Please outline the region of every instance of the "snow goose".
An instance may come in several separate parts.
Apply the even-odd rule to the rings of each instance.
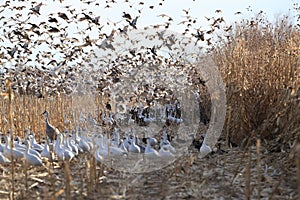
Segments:
[[[38,166],[43,166],[43,162],[42,162],[41,158],[33,154],[31,154],[29,150],[30,150],[30,142],[27,143],[27,148],[25,152],[25,157],[26,161],[29,165]]]
[[[119,147],[120,148],[125,152],[128,153],[128,149],[125,147],[124,142],[121,138],[120,142]]]
[[[167,149],[172,153],[176,153],[176,152],[175,148],[171,145],[170,141],[167,139],[167,135],[166,132],[164,132],[160,141],[160,146],[161,150],[163,148]]]
[[[31,144],[30,141],[26,140],[25,139],[26,148],[24,152],[25,153],[26,152],[28,147],[28,142],[29,144],[29,150],[28,148],[29,153],[34,155],[40,158],[41,158],[41,156],[39,152],[34,149],[31,148]]]
[[[68,139],[67,137],[67,143],[68,141],[70,148],[71,146],[72,152],[74,152],[75,155],[78,155],[79,151],[78,147],[75,142],[70,136]]]
[[[106,134],[104,138],[103,136],[100,140],[101,140],[100,144],[102,145],[102,149],[101,149],[103,152],[104,157],[109,156],[120,156],[125,155],[128,153],[117,146],[115,146],[113,142],[112,144],[109,142],[108,141]]]
[[[21,139],[17,136],[16,135],[14,142],[14,147],[19,150],[23,152],[25,152],[26,148],[26,145],[23,144]]]
[[[84,151],[86,151],[90,152],[91,148],[91,147],[87,141],[85,137],[81,136],[77,135],[79,136],[77,136],[79,141],[78,145],[80,148],[81,149]]]
[[[150,138],[148,138],[147,141],[147,145],[145,149],[145,152],[144,152],[146,156],[156,157],[160,155],[159,154],[156,150],[151,147],[150,142]]]
[[[0,152],[4,152],[3,151],[5,147],[5,146],[2,142],[2,138],[3,138],[1,134],[0,136]]]
[[[24,157],[24,153],[21,151],[15,148],[11,148],[10,144],[11,142],[11,140],[9,136],[7,136],[5,137],[6,143],[5,147],[3,151],[3,155],[11,160],[12,159],[12,155],[13,153],[13,157],[17,159],[20,159]]]
[[[35,137],[34,133],[32,133],[27,137],[29,137],[29,141],[30,143],[31,149],[33,149],[40,152],[43,150],[43,146],[37,143],[36,139],[35,141]]]
[[[138,153],[142,152],[141,151],[140,148],[136,143],[136,135],[131,141],[131,143],[129,147],[129,152]]]
[[[41,157],[46,158],[50,160],[50,156],[51,158],[50,153],[50,149],[48,144],[46,143],[45,142],[43,149],[41,153]],[[53,159],[53,156],[52,157]]]
[[[145,153],[145,147],[144,146],[140,144],[140,140],[139,140],[138,136],[135,135],[135,143],[140,149],[140,153]]]
[[[65,160],[64,152],[62,147],[61,146],[61,138],[59,133],[57,136],[57,140],[54,145],[54,152],[60,160]]]
[[[123,142],[123,146],[127,149],[128,152],[129,149],[130,144],[131,146],[131,141],[132,141],[128,133],[127,132],[125,138]]]
[[[10,163],[10,160],[3,155],[1,151],[0,154],[0,164],[3,164]]]
[[[64,145],[62,145],[63,139],[63,135],[60,133],[58,133],[57,136],[57,141],[55,145],[55,152],[60,159],[62,160],[66,160],[71,161],[75,156],[75,154],[71,151],[67,149],[66,149]]]
[[[101,147],[100,149],[101,145],[100,140],[95,139],[97,140],[96,141],[95,145],[93,149],[93,155],[97,162],[98,163],[102,163],[104,159],[103,153],[101,151]]]
[[[212,152],[212,150],[206,143],[206,139],[207,135],[205,135],[203,142],[200,148],[200,158],[203,158],[208,154]]]
[[[176,156],[170,152],[166,147],[162,146],[159,151],[159,156],[163,158],[167,158],[174,157]]]

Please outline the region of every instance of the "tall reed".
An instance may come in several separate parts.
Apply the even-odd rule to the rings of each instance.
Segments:
[[[286,16],[277,19],[276,23],[271,23],[261,15],[257,15],[256,18],[249,20],[245,19],[237,23],[233,26],[232,30],[227,33],[230,37],[223,39],[215,46],[211,52],[215,62],[219,68],[226,86],[227,92],[227,103],[228,107],[225,127],[226,133],[235,143],[241,144],[243,139],[249,135],[252,131],[266,139],[271,139],[278,137],[285,143],[292,138],[299,138],[299,132],[296,131],[300,124],[299,106],[300,96],[300,33],[292,22],[290,17]]]

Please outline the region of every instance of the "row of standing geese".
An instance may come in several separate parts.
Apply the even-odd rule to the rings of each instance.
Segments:
[[[106,135],[98,134],[91,137],[81,136],[77,134],[68,134],[57,133],[57,139],[50,143],[38,144],[33,133],[28,134],[23,141],[19,138],[14,141],[14,148],[11,147],[11,139],[10,135],[2,135],[0,140],[5,139],[5,144],[0,143],[0,164],[9,163],[12,158],[19,160],[24,158],[28,164],[38,166],[43,164],[43,158],[48,160],[53,159],[56,157],[60,160],[68,160],[70,161],[81,152],[90,152],[98,162],[102,162],[110,156],[126,156],[130,153],[143,153],[147,156],[156,157],[173,157],[176,152],[174,148],[168,140],[166,134],[163,134],[160,143],[160,148],[158,152],[154,147],[159,144],[155,138],[148,137],[146,146],[141,145],[139,139],[136,137],[131,138],[128,134],[124,140],[119,139],[119,134],[115,131],[113,139],[108,139]],[[49,150],[53,147],[53,151]]]
[[[108,138],[106,134],[97,133],[90,137],[83,134],[78,134],[78,131],[72,133],[66,132],[65,134],[61,133],[57,133],[56,140],[50,141],[40,145],[36,140],[34,134],[28,130],[24,140],[18,137],[13,141],[13,147],[11,147],[11,138],[10,134],[0,136],[0,164],[10,163],[12,159],[20,160],[25,158],[26,163],[30,165],[39,166],[44,165],[44,159],[47,160],[54,159],[71,161],[74,157],[83,152],[88,152],[92,154],[98,162],[102,162],[111,156],[128,156],[129,154],[140,153],[144,153],[145,156],[153,157],[172,158],[176,152],[175,149],[168,140],[166,132],[164,132],[159,144],[155,138],[149,137],[148,136],[146,145],[142,145],[142,142],[134,135],[133,139],[128,133],[124,139],[120,139],[119,132],[115,131],[112,138]],[[153,146],[159,146],[159,150],[157,151]],[[1,143],[4,138],[5,143]]]

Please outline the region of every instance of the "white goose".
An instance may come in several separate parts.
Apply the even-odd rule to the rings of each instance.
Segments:
[[[127,132],[124,140],[123,143],[123,145],[127,150],[128,151],[131,144],[132,139],[131,141],[129,134]]]
[[[43,149],[41,153],[41,157],[46,158],[50,160],[50,149],[48,144],[46,143],[45,142]],[[52,157],[53,159],[53,156]]]
[[[65,149],[70,151],[73,152],[73,150],[69,142],[69,138],[67,134],[66,136],[63,137],[63,141],[62,144],[64,145]]]
[[[176,151],[174,147],[172,146],[170,142],[167,138],[167,134],[168,133],[164,132],[160,141],[160,149],[164,148],[165,149],[169,150],[170,152],[174,154],[175,152],[176,154]]]
[[[26,145],[22,144],[22,142],[20,138],[18,137],[14,138],[16,139],[14,142],[14,147],[20,151],[25,152],[26,148]],[[10,135],[9,136],[10,138]]]
[[[12,154],[15,159],[20,159],[24,157],[24,153],[21,151],[15,148],[11,148],[10,144],[11,142],[11,140],[9,136],[7,136],[5,137],[6,143],[5,147],[3,151],[3,155],[11,160],[12,158]]]
[[[57,140],[54,145],[54,152],[60,160],[65,160],[64,152],[62,146],[61,148],[61,144],[59,134],[57,136]]]
[[[39,152],[34,149],[30,148],[33,146],[31,146],[31,142],[26,140],[25,141],[26,145],[27,144],[26,148],[24,152],[26,152],[28,147],[28,142],[29,144],[29,150],[28,148],[29,153],[34,155],[40,158],[41,158],[41,156]]]
[[[147,138],[147,145],[145,149],[145,152],[144,152],[146,156],[152,157],[156,157],[160,155],[159,154],[156,150],[152,148],[150,144],[151,142],[150,143],[150,138]]]
[[[1,151],[0,154],[0,164],[5,164],[10,163],[10,160],[3,155]]]
[[[30,136],[29,134],[29,138],[31,149],[33,149],[40,152],[43,150],[43,146],[37,143],[36,139],[35,141],[35,136],[32,132]]]
[[[171,158],[176,156],[170,152],[166,147],[162,146],[159,151],[159,156],[163,158]]]
[[[59,158],[59,159],[63,160],[67,160],[70,161],[75,157],[74,153],[66,149],[65,148],[62,144],[63,139],[63,135],[60,133],[58,133],[57,136],[57,141],[55,145],[54,150],[56,154]]]
[[[109,149],[109,154],[112,156],[120,156],[127,155],[127,152],[125,151],[121,148],[114,146],[110,146]],[[108,145],[107,147],[107,152],[108,150]]]
[[[203,158],[208,154],[212,152],[212,150],[206,143],[206,136],[208,135],[205,135],[203,142],[200,148],[200,158]]]
[[[5,147],[4,143],[3,145],[2,142],[2,135],[0,135],[0,152],[4,152],[3,151]]]
[[[128,153],[117,146],[113,143],[109,143],[106,134],[105,136],[100,138],[100,149],[101,147],[100,151],[102,151],[102,155],[106,158],[108,156],[122,156],[127,154]]]
[[[126,148],[124,142],[121,140],[119,147],[120,148],[125,152],[128,154],[128,148]]]
[[[87,141],[85,137],[81,136],[81,138],[78,134],[77,136],[79,141],[78,144],[78,145],[80,148],[81,149],[84,151],[86,151],[90,152],[91,148],[91,147]]]
[[[99,144],[101,143],[96,143],[94,150],[94,154],[93,155],[97,162],[98,163],[102,163],[104,159],[104,157],[101,153],[100,145]]]
[[[25,152],[25,157],[26,161],[29,165],[38,166],[43,166],[43,162],[42,162],[41,158],[33,154],[31,154],[29,150],[30,150],[30,144],[28,141],[27,146],[27,148]]]
[[[79,151],[78,147],[75,142],[70,136],[67,140],[67,143],[68,141],[70,148],[71,146],[72,152],[76,155],[78,155]]]
[[[134,137],[131,141],[131,143],[129,147],[129,152],[138,153],[142,152],[141,151],[139,146],[137,145],[136,144],[136,136],[134,136]]]

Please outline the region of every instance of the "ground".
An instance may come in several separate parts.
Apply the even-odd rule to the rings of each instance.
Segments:
[[[147,173],[133,174],[118,171],[100,164],[93,163],[88,154],[82,155],[74,159],[69,163],[54,163],[54,169],[52,173],[43,167],[29,167],[27,171],[27,179],[25,175],[26,169],[23,164],[16,164],[15,169],[15,193],[14,197],[18,199],[64,199],[68,198],[75,199],[246,199],[258,199],[258,193],[261,199],[297,199],[297,184],[295,160],[292,152],[278,152],[270,153],[261,145],[259,157],[255,146],[250,146],[248,149],[237,147],[214,153],[202,159],[199,157],[199,153],[195,148],[190,152],[163,169]],[[11,165],[6,166],[0,166],[0,186],[0,199],[8,199],[11,191]],[[69,177],[65,174],[71,173]]]

